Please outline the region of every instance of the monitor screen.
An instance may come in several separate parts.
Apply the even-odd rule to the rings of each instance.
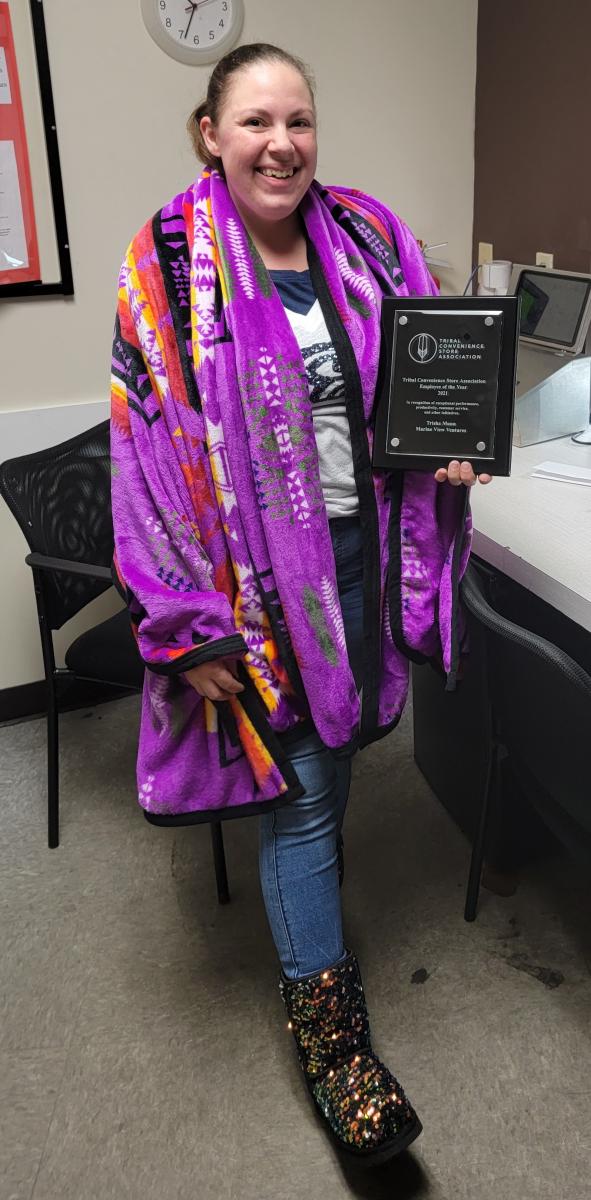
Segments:
[[[529,269],[521,272],[516,292],[521,298],[520,335],[544,342],[550,342],[569,348],[575,344],[591,289],[591,280],[555,273],[550,274],[543,269],[536,271]]]

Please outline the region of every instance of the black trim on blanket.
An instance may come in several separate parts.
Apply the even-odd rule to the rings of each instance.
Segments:
[[[302,790],[297,794],[304,794],[304,790],[292,765],[277,735],[272,729],[269,722],[266,708],[244,664],[240,661],[237,665],[237,674],[239,681],[244,684],[245,691],[239,694],[238,699],[257,733],[269,752],[275,765],[281,772],[286,782],[291,787],[298,787]]]
[[[144,809],[143,814],[146,820],[153,825],[166,827],[173,826],[180,827],[190,825],[217,822],[250,816],[259,816],[279,808],[297,799],[304,794],[304,789],[300,783],[280,796],[264,802],[253,802],[231,807],[203,810],[181,814],[168,815],[152,813]]]
[[[451,644],[450,665],[445,690],[447,692],[454,691],[456,687],[460,656],[459,635],[459,588],[460,578],[459,574],[462,551],[464,546],[466,521],[470,500],[470,489],[463,483],[464,495],[454,546],[451,569]]]
[[[251,555],[253,573],[258,584],[262,603],[269,620],[272,634],[277,646],[282,665],[285,669],[295,695],[299,698],[305,710],[310,711],[303,682],[285,619],[282,604],[276,587],[271,592],[265,589],[264,578],[268,575],[273,577],[272,569],[268,568],[262,573],[258,572]]]
[[[365,741],[360,745],[360,749],[364,749],[385,737],[398,725],[401,719],[402,713],[400,713],[390,722],[386,725],[377,727]]]
[[[191,316],[189,276],[190,272],[190,257],[186,234],[175,229],[168,232],[166,228],[167,218],[163,218],[162,210],[155,214],[152,221],[152,234],[174,327],[181,368],[189,404],[197,413],[203,411],[196,382],[193,364],[187,349],[187,342],[191,342]],[[178,225],[178,215],[171,219]]]
[[[375,396],[380,397],[383,391],[384,382],[387,370],[387,349],[385,340],[380,329],[380,342],[376,383]],[[370,426],[373,432],[375,430],[376,421],[378,406],[374,401],[374,404],[370,420]]]
[[[388,597],[391,635],[395,645],[409,660],[418,664],[423,664],[428,661],[427,656],[409,646],[405,641],[403,627],[401,536],[401,512],[404,471],[392,471],[389,478],[390,498],[390,510],[388,528],[388,576],[386,584]]]
[[[218,713],[218,742],[219,764],[222,769],[227,768],[240,759],[245,757],[243,748],[239,738],[237,724],[229,703],[225,701],[214,702]]]
[[[381,670],[380,601],[380,564],[378,519],[370,456],[365,424],[362,388],[358,365],[349,337],[341,320],[323,273],[317,252],[308,238],[308,259],[312,280],[340,366],[345,385],[346,409],[350,428],[354,473],[359,500],[359,514],[363,537],[363,583],[365,666],[362,684],[363,700],[361,719],[360,741],[363,745],[368,732],[377,725],[379,706],[379,690]]]
[[[233,634],[215,640],[189,651],[167,663],[157,663],[144,661],[147,669],[156,674],[173,676],[218,658],[236,654],[242,656],[247,650],[247,646],[241,634]]]

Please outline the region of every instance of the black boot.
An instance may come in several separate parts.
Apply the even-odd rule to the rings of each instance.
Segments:
[[[368,1015],[357,961],[351,953],[344,960],[333,967],[299,980],[280,979],[280,989],[287,1011],[307,1085],[316,1105],[341,1148],[373,1162],[389,1158],[407,1147],[422,1132],[422,1126],[399,1083],[372,1051]]]

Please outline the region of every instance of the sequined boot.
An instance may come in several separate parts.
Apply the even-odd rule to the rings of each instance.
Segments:
[[[399,1083],[371,1050],[369,1022],[357,959],[349,953],[343,961],[324,971],[296,980],[281,978],[280,989],[308,1088],[331,1133],[341,1148],[372,1162],[382,1161],[402,1151],[422,1132],[422,1126]]]

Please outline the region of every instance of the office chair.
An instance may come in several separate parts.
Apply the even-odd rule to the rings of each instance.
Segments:
[[[461,592],[470,627],[484,642],[485,680],[489,709],[489,753],[477,832],[474,840],[464,914],[466,921],[475,920],[489,820],[499,795],[501,759],[507,754],[512,769],[527,798],[554,836],[577,858],[588,864],[591,857],[591,802],[588,767],[588,743],[591,726],[591,677],[566,653],[547,640],[510,621],[497,612],[486,597],[484,583],[475,566],[470,564],[462,581]]]
[[[56,667],[52,634],[96,597],[112,586],[111,563],[113,552],[110,463],[109,421],[104,422],[50,449],[9,460],[0,466],[0,492],[16,519],[31,549],[25,560],[32,569],[47,691],[48,846],[55,849],[59,843],[59,704],[75,680],[107,684],[125,694],[142,690],[144,670],[131,630],[126,608],[80,635],[66,650],[65,668]],[[214,865],[219,903],[227,903],[229,894],[221,823],[211,823]]]

